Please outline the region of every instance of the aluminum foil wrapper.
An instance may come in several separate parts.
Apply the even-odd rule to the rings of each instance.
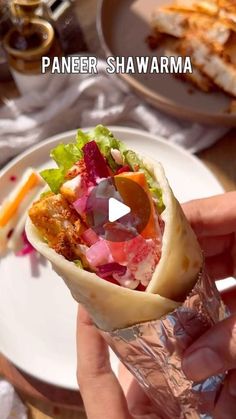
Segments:
[[[151,321],[114,331],[110,333],[104,332],[103,336],[121,361],[136,378],[147,394],[152,402],[156,405],[158,417],[165,419],[177,419],[210,418],[224,377],[220,375],[212,377],[202,382],[194,383],[186,378],[181,367],[181,361],[183,353],[188,346],[208,329],[228,315],[228,311],[221,299],[215,285],[206,274],[201,273],[194,288],[181,306],[173,312],[158,320]]]

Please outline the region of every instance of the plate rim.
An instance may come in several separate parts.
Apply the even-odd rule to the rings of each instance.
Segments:
[[[156,135],[148,132],[144,130],[130,127],[122,126],[109,126],[110,129],[114,131],[119,131],[122,133],[127,133],[135,135],[140,135],[148,137],[152,141],[157,141],[157,144],[160,143],[166,147],[171,149],[180,154],[191,159],[200,169],[205,171],[217,184],[219,188],[223,191],[223,187],[215,176],[207,166],[198,158],[189,152],[178,145],[168,142],[161,136]],[[57,134],[46,139],[30,147],[26,150],[17,156],[9,162],[1,169],[0,174],[0,182],[3,176],[17,164],[23,159],[27,158],[38,150],[55,142],[58,141],[58,142],[64,138],[71,136],[71,137],[75,136],[77,130],[70,130]],[[18,368],[27,374],[32,376],[37,379],[57,387],[60,387],[71,390],[77,390],[80,388],[74,386],[71,382],[65,383],[62,385],[50,378],[44,379],[39,375],[32,373],[29,368],[21,365],[15,360],[11,360],[8,354],[1,350],[1,353],[13,364]],[[91,127],[85,127],[84,130],[89,130]]]
[[[178,118],[188,120],[188,121],[204,123],[209,125],[213,125],[235,127],[236,125],[236,119],[235,115],[229,115],[222,113],[211,113],[191,110],[180,103],[178,107],[172,101],[159,94],[154,92],[136,79],[132,75],[126,74],[118,74],[118,76],[126,82],[136,93],[158,109]],[[96,20],[96,25],[99,41],[106,58],[114,55],[107,44],[104,32],[103,17],[104,6],[105,8],[107,0],[98,0]]]

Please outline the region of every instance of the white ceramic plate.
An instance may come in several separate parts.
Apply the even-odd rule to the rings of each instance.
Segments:
[[[198,89],[193,88],[191,84],[184,82],[174,77],[170,74],[151,74],[137,73],[135,74],[121,74],[124,80],[140,95],[157,108],[178,117],[209,124],[219,125],[236,126],[236,120],[235,115],[226,113],[232,99],[228,96],[221,92],[204,93]],[[173,0],[100,0],[97,18],[97,26],[101,44],[106,56],[131,56],[135,57],[140,56],[163,56],[165,53],[162,47],[152,52],[145,41],[151,30],[150,26],[153,12],[155,8],[173,3]]]
[[[42,258],[37,255],[20,258],[10,254],[0,261],[0,351],[19,367],[34,376],[40,379],[56,385],[71,389],[77,389],[76,376],[76,362],[75,341],[76,319],[77,306],[63,282],[52,270],[49,264]],[[162,162],[168,178],[177,198],[181,201],[202,197],[222,192],[222,187],[208,169],[198,160],[181,149],[169,144],[161,139],[141,131],[128,128],[115,127],[111,129],[117,137],[125,141],[128,146]],[[10,180],[11,175],[20,175],[29,165],[38,169],[51,165],[49,161],[49,151],[59,142],[67,142],[74,138],[75,132],[69,132],[54,137],[30,149],[9,164],[0,174],[0,201],[7,195],[14,185]],[[117,370],[117,359],[112,354],[112,364],[115,371]]]

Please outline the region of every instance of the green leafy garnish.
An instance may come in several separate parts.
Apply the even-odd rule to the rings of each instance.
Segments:
[[[158,213],[160,214],[165,210],[165,206],[163,200],[162,192],[160,188],[158,186],[154,186],[150,188],[150,191],[153,197],[155,197],[157,200],[157,205]]]
[[[60,144],[51,151],[50,156],[56,163],[58,167],[57,169],[47,169],[43,170],[40,174],[41,176],[46,182],[49,186],[52,192],[57,193],[59,192],[60,188],[64,182],[65,176],[68,170],[78,161],[82,158],[82,152],[75,143],[71,143],[67,144]]]
[[[76,140],[76,146],[81,153],[82,153],[82,149],[87,142],[89,142],[91,138],[90,138],[89,134],[84,132],[80,129],[77,131]]]
[[[73,261],[75,265],[81,269],[83,269],[83,265],[80,259],[75,260]]]
[[[81,151],[77,148],[75,144],[71,143],[69,144],[59,144],[56,148],[51,151],[50,156],[56,163],[58,167],[64,171],[66,171],[70,169],[76,161],[78,161],[82,156],[82,155]]]
[[[125,160],[127,164],[131,167],[134,172],[138,166],[139,169],[140,168],[142,164],[141,160],[138,157],[135,152],[130,150],[126,150],[124,153]]]
[[[57,194],[64,181],[64,173],[62,169],[46,169],[40,172],[40,174],[41,176],[49,186],[52,192]]]

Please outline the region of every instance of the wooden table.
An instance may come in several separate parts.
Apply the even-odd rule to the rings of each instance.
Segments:
[[[85,419],[85,414],[81,409],[82,405],[80,396],[78,392],[72,392],[58,388],[52,386],[41,382],[19,371],[4,358],[0,356],[0,373],[8,378],[17,388],[22,399],[26,404],[29,410],[29,418],[34,419],[47,419],[51,418],[66,419]],[[215,175],[226,191],[234,190],[236,187],[236,129],[231,131],[214,145],[206,150],[197,155],[208,167]],[[99,51],[98,43],[95,26],[96,6],[97,0],[79,0],[77,8],[78,16],[85,33],[86,39],[92,51]],[[17,95],[17,91],[13,82],[0,84],[0,99],[13,97]],[[62,407],[69,404],[70,408]]]

